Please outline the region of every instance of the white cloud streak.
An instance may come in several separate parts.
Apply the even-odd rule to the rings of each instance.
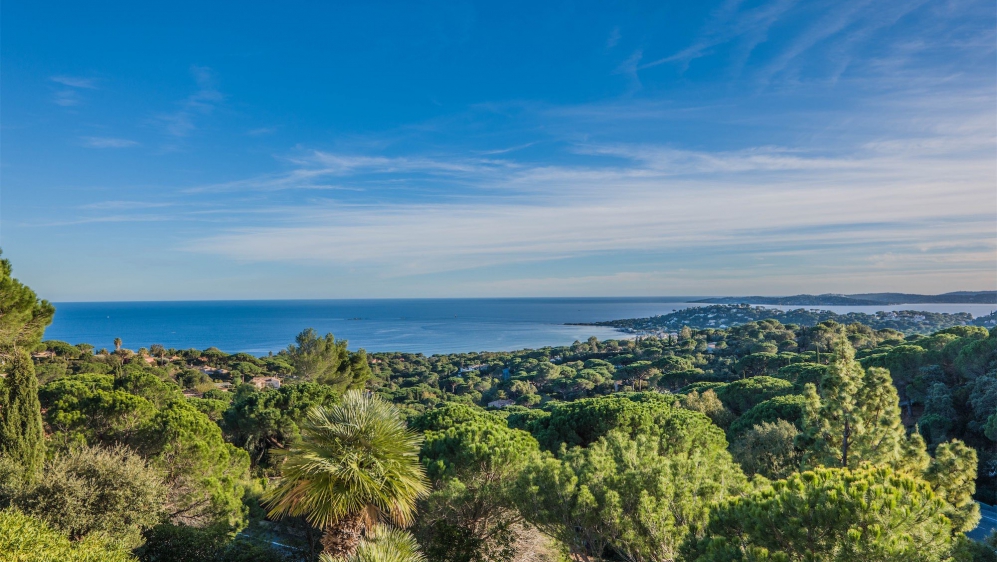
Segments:
[[[741,10],[745,0],[727,0],[715,11],[695,42],[677,53],[642,64],[637,69],[641,70],[667,63],[680,63],[685,69],[692,60],[705,56],[715,47],[737,40],[742,42],[740,58],[745,60],[755,47],[766,40],[769,28],[787,12],[797,4],[797,0],[778,0],[774,2],[764,3],[751,9]]]
[[[775,147],[722,152],[691,151],[651,145],[586,145],[577,147],[579,153],[617,160],[606,165],[532,165],[456,159],[366,157],[318,152],[294,162],[314,167],[295,170],[271,185],[292,188],[296,177],[311,183],[316,175],[334,175],[345,181],[372,171],[403,176],[417,170],[442,179],[459,178],[474,189],[453,200],[401,204],[369,205],[323,200],[283,209],[284,221],[228,230],[190,242],[186,249],[242,261],[320,263],[373,267],[390,277],[619,254],[708,253],[735,255],[742,252],[764,258],[813,259],[824,253],[859,269],[910,267],[912,263],[971,264],[979,270],[994,264],[993,211],[997,206],[992,159],[993,138],[981,131],[975,135],[932,134],[914,142],[893,139],[869,143],[852,153],[827,155]]]
[[[95,79],[79,77],[60,75],[50,77],[50,80],[57,83],[74,88],[91,89],[95,89],[97,88]]]
[[[84,146],[91,148],[125,148],[139,145],[137,141],[127,139],[107,137],[97,137],[89,136],[87,137],[81,137]]]
[[[64,107],[73,107],[81,104],[82,100],[79,89],[97,89],[96,83],[95,79],[72,76],[60,75],[51,77],[48,79],[66,88],[55,92],[53,102],[58,105]]]
[[[190,70],[198,87],[197,91],[179,103],[180,107],[177,111],[159,116],[158,120],[162,123],[167,133],[175,137],[186,137],[197,129],[196,117],[211,114],[218,103],[222,101],[224,97],[215,85],[215,78],[210,68],[193,65]]]

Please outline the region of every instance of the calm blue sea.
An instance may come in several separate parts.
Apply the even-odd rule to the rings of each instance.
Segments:
[[[589,326],[569,326],[565,323],[591,322],[665,314],[695,305],[685,301],[702,297],[676,297],[668,298],[530,298],[508,299],[413,299],[148,302],[58,303],[54,322],[46,332],[46,338],[111,348],[115,337],[121,337],[126,348],[135,349],[157,343],[177,349],[217,347],[231,353],[242,351],[260,355],[285,348],[301,330],[311,327],[324,334],[330,332],[349,341],[350,349],[364,348],[370,351],[403,351],[429,354],[476,351],[496,351],[564,345],[593,336],[603,339],[624,336],[613,329]],[[947,304],[876,307],[822,307],[838,312],[912,309],[939,312],[970,312],[975,316],[989,313],[994,305],[956,305]]]
[[[53,323],[45,333],[46,338],[111,348],[115,337],[121,337],[126,348],[135,349],[157,343],[177,349],[216,347],[224,351],[263,354],[285,348],[301,330],[309,327],[348,340],[350,349],[364,348],[370,351],[400,351],[430,354],[475,351],[497,351],[569,344],[593,336],[603,339],[623,336],[613,329],[587,326],[568,326],[564,323],[589,322],[665,314],[691,305],[678,298],[523,298],[519,299],[413,299],[148,302],[55,303],[58,310]]]

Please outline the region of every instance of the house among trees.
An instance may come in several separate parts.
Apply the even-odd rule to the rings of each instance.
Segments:
[[[210,376],[213,375],[226,376],[230,374],[229,370],[222,368],[217,368],[209,366],[203,366],[196,369],[200,371],[206,375]]]
[[[250,384],[254,385],[257,389],[261,390],[266,388],[279,389],[281,386],[281,379],[276,377],[261,377],[255,377],[250,380]]]

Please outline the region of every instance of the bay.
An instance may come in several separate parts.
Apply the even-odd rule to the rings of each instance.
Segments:
[[[136,349],[157,343],[176,349],[217,347],[227,353],[244,352],[262,355],[285,348],[301,330],[309,327],[348,340],[350,349],[364,348],[369,351],[395,351],[430,354],[478,351],[501,351],[564,345],[593,336],[602,339],[628,337],[612,328],[569,324],[663,315],[699,304],[689,302],[703,297],[623,297],[611,298],[386,299],[102,302],[56,303],[57,311],[53,324],[47,329],[45,338],[112,348],[114,338],[120,337],[127,348]],[[868,307],[833,306],[815,307],[840,313],[857,312],[873,313],[879,310],[922,310],[934,312],[969,312],[976,316],[988,314],[994,305],[966,304],[923,304]],[[767,305],[771,308],[793,309],[801,306]]]
[[[350,349],[364,348],[369,351],[397,351],[430,354],[478,351],[500,351],[564,345],[593,336],[602,339],[626,337],[622,333],[607,327],[565,325],[670,313],[694,305],[684,301],[702,297],[634,298],[501,298],[479,299],[392,299],[142,302],[94,302],[56,303],[57,312],[53,323],[46,332],[45,338],[112,348],[114,338],[121,337],[124,347],[135,350],[157,343],[176,349],[217,347],[227,353],[244,352],[261,355],[285,348],[301,330],[309,327],[348,340]]]

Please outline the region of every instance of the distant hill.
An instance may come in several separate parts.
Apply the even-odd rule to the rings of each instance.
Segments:
[[[856,312],[841,314],[826,310],[800,309],[786,311],[743,304],[721,304],[683,309],[666,315],[643,318],[625,319],[592,323],[596,325],[613,327],[629,333],[655,333],[676,331],[684,326],[699,329],[717,328],[721,329],[766,319],[774,319],[784,324],[811,326],[824,321],[833,320],[843,324],[860,323],[875,329],[893,329],[908,334],[916,333],[929,334],[948,327],[966,325],[978,325],[990,328],[997,323],[997,318],[994,314],[976,319],[969,313],[937,313],[909,310],[868,314]]]
[[[904,304],[948,303],[953,304],[997,304],[997,291],[958,291],[937,295],[926,295],[895,293],[876,293],[847,295],[852,298],[876,301],[881,303]]]
[[[704,299],[692,301],[698,303],[721,304],[748,304],[771,305],[814,306],[873,306],[887,304],[895,304],[877,300],[861,299],[846,295],[837,295],[833,294],[815,295],[802,294],[793,296],[779,297],[752,296],[738,297],[721,297]]]
[[[703,299],[692,302],[716,304],[743,304],[809,306],[863,306],[921,304],[997,304],[997,291],[959,291],[936,295],[928,295],[897,293],[873,293],[845,295],[841,294],[831,294],[813,295],[805,294],[781,297],[750,296],[740,297],[722,297]]]

